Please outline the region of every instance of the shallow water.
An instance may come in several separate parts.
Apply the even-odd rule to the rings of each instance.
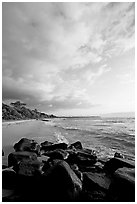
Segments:
[[[2,143],[3,149],[5,153],[5,157],[3,157],[3,163],[7,163],[7,156],[10,152],[14,151],[13,148],[13,144],[14,144],[24,137],[35,139],[39,143],[40,143],[46,140],[54,142],[63,142],[70,143],[74,142],[78,140],[82,142],[83,146],[89,148],[96,150],[98,157],[109,157],[113,156],[116,151],[122,153],[125,157],[130,159],[135,160],[135,122],[134,118],[101,118],[97,119],[93,118],[67,118],[63,119],[54,119],[50,122],[38,121],[28,121],[20,123],[15,124],[13,123],[3,124],[2,133]]]
[[[75,142],[76,140],[80,140],[84,146],[88,148],[95,149],[99,157],[109,157],[113,156],[116,151],[121,153],[126,157],[133,160],[135,159],[135,119],[133,118],[97,118],[99,119],[91,118],[69,118],[65,119],[55,121],[56,130],[59,134],[63,135],[69,142]]]

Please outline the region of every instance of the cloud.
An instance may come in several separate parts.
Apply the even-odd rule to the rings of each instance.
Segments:
[[[76,103],[84,107],[93,106],[92,97],[88,95],[87,88],[93,84],[104,74],[112,69],[107,64],[107,59],[120,54],[134,47],[134,3],[3,3],[3,89],[3,100],[17,99],[21,99],[32,104],[45,103],[46,107],[59,109],[61,106],[67,108],[77,107]]]

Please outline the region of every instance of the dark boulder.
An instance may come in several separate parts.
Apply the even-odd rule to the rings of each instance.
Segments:
[[[82,167],[83,165],[83,167],[90,166],[96,163],[97,159],[97,157],[95,153],[87,150],[88,149],[82,149],[78,150],[67,150],[68,153],[69,151],[69,156],[67,160],[68,163],[71,164],[77,164],[77,165]]]
[[[116,152],[115,151],[114,157],[120,158],[124,158],[124,155],[120,154],[122,153]]]
[[[50,157],[43,155],[39,156],[38,155],[37,159],[39,162],[43,162],[44,163],[48,161]]]
[[[46,145],[48,146],[44,145],[41,147],[41,152],[42,150],[46,152],[47,151],[53,151],[57,149],[61,149],[66,150],[68,146],[66,143],[56,143],[58,144]]]
[[[16,167],[18,163],[19,162],[25,159],[26,160],[27,159],[36,160],[37,158],[37,154],[33,152],[21,151],[23,152],[14,152],[9,154],[8,159],[8,165],[9,167],[12,166]]]
[[[39,155],[40,153],[40,146],[35,140],[24,138],[22,138],[19,142],[14,145],[14,148],[16,152],[21,151],[27,151],[34,152]]]
[[[5,189],[11,189],[15,188],[17,180],[17,175],[15,171],[11,168],[6,168],[2,170],[2,188]]]
[[[128,168],[124,167],[125,168],[121,168],[117,170],[116,170],[113,176],[113,181],[110,186],[109,192],[108,193],[109,201],[118,202],[135,202],[135,169]]]
[[[4,152],[2,148],[2,156],[4,156]]]
[[[82,182],[83,180],[83,174],[80,170],[79,172],[79,167],[75,164],[74,164],[70,166],[71,168],[75,173]]]
[[[82,188],[82,183],[75,173],[74,172],[70,167],[69,164],[64,161],[60,160],[54,160],[53,162],[53,166],[47,171],[43,174],[43,178],[42,180],[46,185],[47,187],[45,191],[44,189],[44,192],[48,192],[47,194],[50,198],[49,197],[50,201],[74,201],[78,200],[80,192],[81,192]]]
[[[92,165],[96,163],[97,161],[97,157],[95,153],[91,154],[90,152],[90,154],[88,153],[84,150],[80,150],[78,151],[77,152],[77,164],[81,166],[85,165],[89,166],[87,165]]]
[[[133,161],[120,158],[115,157],[113,158],[112,158],[108,161],[105,163],[104,168],[105,171],[111,173],[115,172],[118,168],[126,167],[129,168],[135,168],[134,162]]]
[[[45,141],[40,144],[42,148],[44,146],[49,146],[54,144],[54,143],[47,141]]]
[[[17,171],[18,175],[29,176],[35,176],[39,175],[43,173],[42,170],[42,169],[44,165],[43,163],[38,161],[39,160],[33,160],[35,161],[29,160],[28,159],[26,160],[21,161],[18,165],[18,167]]]
[[[91,189],[99,189],[108,190],[111,183],[111,178],[109,177],[104,173],[100,173],[84,172],[83,175],[83,181],[84,185],[88,190],[88,188]]]
[[[71,165],[77,164],[77,152],[73,150],[68,149],[66,150],[69,154],[68,157],[66,161]]]
[[[78,141],[74,143],[69,146],[70,150],[71,148],[74,149],[72,148],[78,149],[82,149],[83,148],[81,143],[82,142]]]
[[[49,159],[59,159],[64,160],[68,158],[69,152],[68,154],[65,150],[59,149],[57,149],[57,150],[45,152],[44,156],[45,155],[49,157],[51,158]]]

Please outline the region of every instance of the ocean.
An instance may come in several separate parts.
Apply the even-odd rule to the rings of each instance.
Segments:
[[[81,141],[83,147],[88,148],[95,150],[98,157],[99,158],[113,157],[115,152],[118,152],[122,154],[128,159],[135,160],[135,118],[114,118],[92,117],[79,117],[75,118],[72,117],[68,118],[59,118],[50,120],[49,122],[45,121],[39,121],[35,120],[31,121],[8,123],[3,123],[2,134],[2,147],[6,155],[3,158],[3,163],[7,164],[7,157],[10,152],[14,151],[13,146],[14,144],[24,137],[34,139],[39,143],[47,140],[54,142],[65,142],[69,144],[77,141]]]
[[[88,117],[81,118],[83,117],[79,118],[68,118],[60,119],[53,122],[55,128],[56,126],[56,134],[58,137],[68,141],[70,143],[72,143],[76,141],[81,141],[84,147],[87,148],[94,149],[99,157],[113,157],[115,152],[118,152],[122,154],[128,159],[135,160],[135,118],[118,118]]]

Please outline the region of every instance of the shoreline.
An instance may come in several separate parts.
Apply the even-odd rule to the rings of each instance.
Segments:
[[[27,122],[32,122],[37,120],[33,119],[30,119],[32,120],[20,120],[6,121],[2,121],[2,127],[10,125],[14,125]]]

